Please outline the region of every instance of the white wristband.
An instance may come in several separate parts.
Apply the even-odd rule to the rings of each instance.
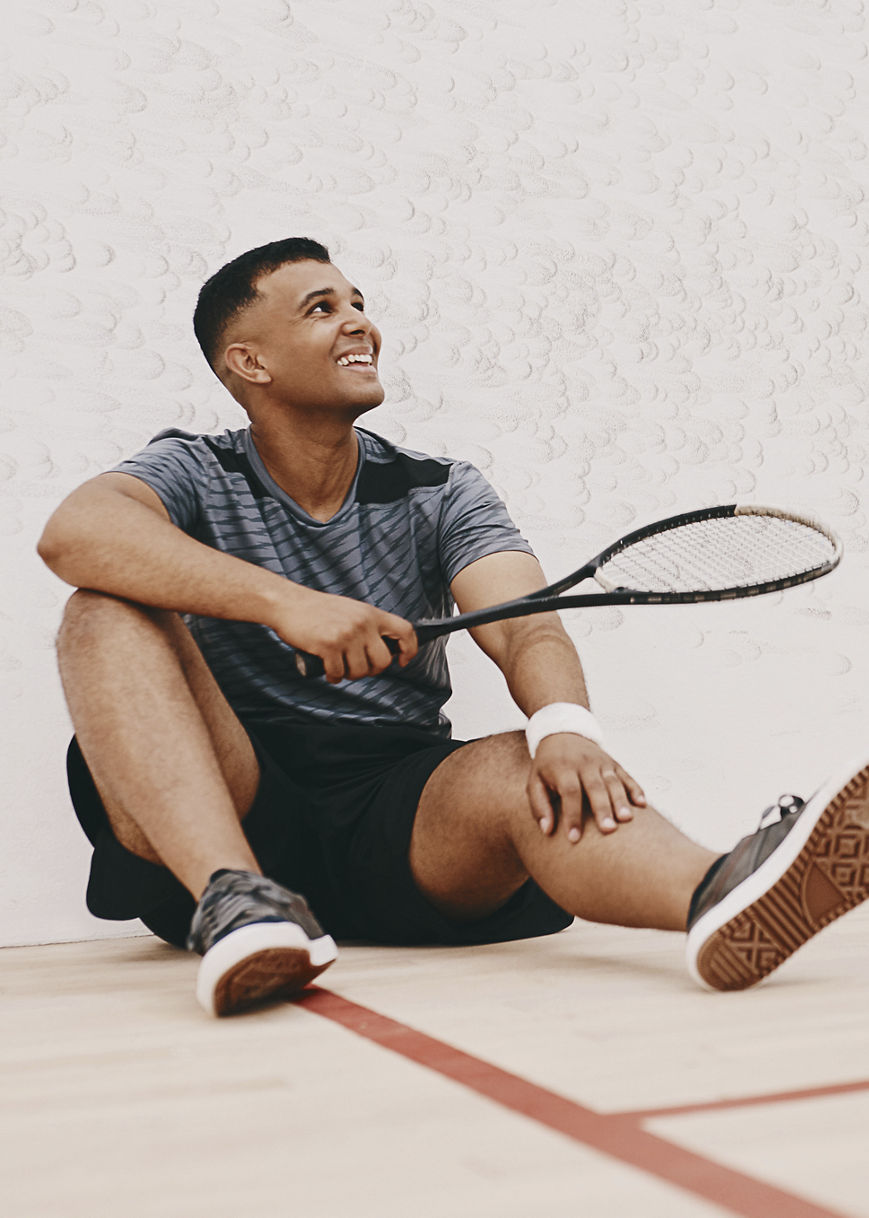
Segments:
[[[603,734],[599,725],[590,711],[578,704],[570,703],[553,703],[542,708],[533,714],[526,725],[526,735],[530,756],[534,757],[541,741],[547,736],[562,733],[579,734],[603,748]]]

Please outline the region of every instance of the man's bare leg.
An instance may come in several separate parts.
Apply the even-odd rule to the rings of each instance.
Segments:
[[[422,891],[443,913],[462,920],[485,916],[505,902],[529,876],[561,907],[586,920],[660,929],[685,930],[691,896],[717,855],[691,841],[652,809],[636,808],[633,819],[605,835],[589,820],[579,843],[571,843],[563,829],[545,837],[531,812],[525,790],[530,765],[523,733],[510,733],[469,744],[446,759],[432,775],[423,792],[413,832],[410,859],[415,878]]]
[[[167,866],[198,900],[212,873],[220,868],[260,871],[239,823],[256,796],[260,770],[250,740],[226,701],[186,627],[176,614],[150,609],[96,593],[78,591],[69,602],[57,644],[61,675],[78,741],[119,841],[135,854]]]
[[[717,990],[743,989],[760,981],[819,931],[869,897],[869,756],[851,760],[829,778],[807,802],[790,795],[779,801],[778,812],[721,857],[695,844],[651,810],[635,808],[633,819],[604,834],[590,820],[576,845],[562,832],[544,836],[529,808],[524,788],[529,764],[523,735],[515,733],[474,743],[446,758],[424,789],[411,844],[411,865],[420,888],[440,910],[458,919],[478,918],[497,909],[530,876],[564,909],[587,920],[689,932],[686,945],[689,973],[704,987]]]
[[[229,1014],[269,998],[293,996],[336,958],[335,945],[312,916],[303,898],[263,877],[240,824],[255,798],[261,773],[249,738],[228,704],[179,616],[82,590],[71,598],[60,634],[58,649],[63,682],[79,744],[119,841],[132,852],[169,868],[198,902],[190,933],[190,945],[203,957],[197,979],[198,1000],[209,1013]]]

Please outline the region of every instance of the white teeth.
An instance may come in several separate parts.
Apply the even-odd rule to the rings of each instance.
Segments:
[[[346,366],[352,363],[362,363],[370,365],[374,362],[370,354],[352,354],[341,358],[337,362],[339,366]]]

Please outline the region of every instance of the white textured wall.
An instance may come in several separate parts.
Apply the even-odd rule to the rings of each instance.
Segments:
[[[744,605],[592,612],[567,618],[588,667],[594,701],[618,754],[668,812],[708,843],[725,847],[781,789],[810,787],[837,758],[863,746],[869,702],[866,451],[869,34],[862,0],[526,0],[357,3],[353,0],[3,0],[1,249],[4,393],[0,415],[4,579],[0,593],[4,768],[0,944],[107,933],[82,907],[87,852],[69,808],[61,768],[67,725],[51,647],[66,589],[40,566],[32,551],[43,521],[59,498],[167,425],[213,431],[243,420],[201,362],[188,321],[201,280],[243,248],[289,234],[319,237],[365,291],[384,333],[387,401],[368,421],[400,443],[473,459],[496,483],[554,578],[629,527],[682,508],[741,498],[815,510],[843,533],[848,551],[842,570],[817,586]],[[518,723],[497,676],[463,643],[455,645],[456,731],[481,733]]]

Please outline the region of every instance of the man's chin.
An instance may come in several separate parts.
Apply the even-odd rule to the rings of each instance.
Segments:
[[[376,391],[372,385],[372,390],[361,400],[356,403],[353,408],[355,412],[354,417],[358,417],[382,404],[385,399],[385,392],[382,387],[378,385]]]
[[[333,417],[341,417],[347,424],[352,425],[357,419],[379,406],[384,399],[385,393],[376,400],[372,398],[366,401],[358,401],[338,407],[327,408],[325,413]]]
[[[379,384],[370,386],[357,395],[337,395],[333,398],[324,397],[317,401],[286,401],[287,414],[295,416],[342,418],[351,424],[355,419],[379,406],[384,401],[386,394]]]

